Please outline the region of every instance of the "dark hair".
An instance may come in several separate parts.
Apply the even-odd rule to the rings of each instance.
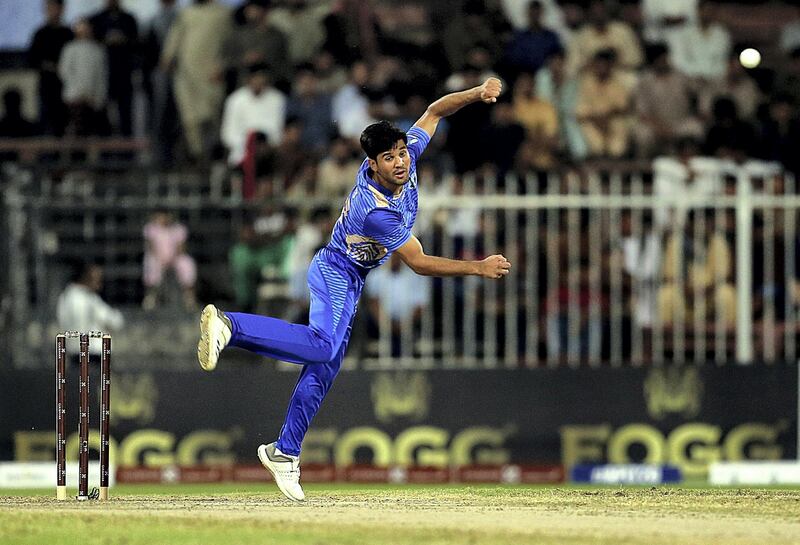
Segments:
[[[407,144],[407,137],[405,133],[393,125],[389,122],[384,120],[370,125],[363,131],[360,137],[360,145],[369,158],[375,160],[380,153],[390,150],[395,146],[398,140],[401,140]]]

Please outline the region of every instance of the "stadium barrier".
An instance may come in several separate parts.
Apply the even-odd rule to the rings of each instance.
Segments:
[[[605,169],[500,178],[485,176],[446,177],[439,183],[422,184],[416,231],[428,253],[475,260],[495,252],[504,253],[513,263],[511,274],[498,283],[477,278],[414,279],[402,285],[412,287],[404,296],[367,288],[345,368],[474,369],[529,367],[657,365],[668,362],[715,363],[796,361],[798,354],[798,315],[800,303],[797,214],[800,203],[795,179],[778,171],[744,167],[701,174],[690,191],[659,171],[610,165]],[[20,258],[7,261],[5,277],[11,300],[9,319],[31,339],[52,328],[52,307],[67,278],[62,263],[89,256],[106,264],[106,296],[114,302],[139,305],[141,292],[141,227],[150,211],[166,207],[178,212],[192,234],[188,251],[198,259],[201,281],[217,293],[225,289],[227,254],[252,207],[227,187],[224,173],[75,170],[57,177],[47,168],[40,171],[17,169],[11,175],[3,193],[2,221],[8,235],[6,252]],[[165,343],[147,361],[159,359],[166,365],[193,366],[193,343]],[[128,342],[121,338],[116,352],[120,361],[131,366],[142,365],[140,338]],[[35,345],[21,343],[12,348],[14,363],[24,366],[42,360]],[[312,198],[285,202],[304,211],[322,204],[338,209],[342,203]],[[140,328],[146,339],[151,318],[130,323],[131,339]],[[191,317],[171,318],[172,323],[191,332]],[[295,308],[283,299],[269,302],[276,309]],[[380,283],[379,275],[373,274],[369,282]]]
[[[687,480],[703,478],[714,461],[783,460],[796,458],[798,385],[796,367],[756,365],[752,366],[703,366],[513,370],[365,371],[340,375],[304,441],[303,465],[345,467],[368,465],[384,469],[420,467],[452,468],[518,465],[564,466],[566,472],[578,464],[642,464],[675,466]],[[118,364],[113,378],[110,455],[117,467],[224,466],[254,463],[257,445],[273,440],[280,429],[296,376],[268,365],[222,366],[212,374],[162,371],[123,373]],[[0,459],[26,462],[55,460],[52,371],[1,369],[0,374]],[[67,460],[76,459],[79,435],[70,433],[66,443]],[[89,434],[90,453],[95,457],[99,444],[99,434]],[[67,430],[77,430],[77,414],[68,414]],[[68,402],[75,402],[78,388],[67,392]],[[198,403],[215,411],[197,412]]]

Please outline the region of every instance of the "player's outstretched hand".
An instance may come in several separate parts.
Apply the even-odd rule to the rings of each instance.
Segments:
[[[485,103],[495,103],[502,91],[502,83],[498,78],[490,77],[480,86],[480,94],[481,100]]]
[[[493,255],[486,258],[480,262],[480,276],[493,279],[498,279],[503,277],[508,274],[511,264],[503,255]]]

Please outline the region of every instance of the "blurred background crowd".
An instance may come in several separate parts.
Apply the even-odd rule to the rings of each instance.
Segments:
[[[206,241],[192,236],[206,219],[194,220],[173,202],[140,213],[137,231],[141,289],[106,293],[115,303],[157,308],[164,273],[174,274],[185,307],[195,308],[202,268],[224,259],[228,281],[200,288],[200,299],[225,295],[239,310],[269,309],[290,317],[303,317],[305,264],[326,238],[363,158],[357,139],[366,124],[386,118],[407,130],[433,100],[448,92],[479,85],[487,76],[501,77],[506,91],[496,105],[472,105],[442,123],[420,166],[421,187],[430,195],[593,193],[633,194],[708,198],[737,195],[744,175],[750,192],[775,195],[795,194],[793,175],[800,167],[800,7],[791,2],[713,2],[705,0],[454,0],[397,2],[346,0],[163,0],[152,2],[44,0],[41,25],[2,54],[0,155],[21,166],[54,164],[47,174],[63,184],[89,155],[85,149],[46,143],[51,136],[73,142],[122,142],[108,157],[127,163],[126,176],[144,166],[163,172],[198,172],[202,178],[218,176],[246,215],[227,245],[213,256],[197,258]],[[596,260],[590,235],[595,211],[519,212],[511,216],[466,208],[434,214],[420,220],[435,249],[465,259],[498,249],[520,260],[520,286],[533,280],[536,303],[522,302],[515,325],[536,312],[541,348],[525,348],[526,326],[519,325],[519,352],[607,360],[613,351],[604,340],[612,326],[613,270],[619,270],[620,316],[642,329],[682,322],[703,323],[728,332],[736,327],[736,221],[730,210],[619,209],[595,219],[608,226]],[[772,319],[784,320],[800,299],[795,262],[796,233],[782,228],[796,212],[755,211],[751,262],[756,321],[765,316],[763,298],[771,299]],[[444,285],[417,278],[394,262],[375,274],[368,309],[374,324],[393,324],[392,352],[401,352],[401,333],[421,328],[426,304],[448,305]],[[463,311],[470,285],[461,283],[452,292]],[[479,304],[478,319],[512,311]],[[392,297],[392,286],[404,286],[397,293],[422,294],[413,298]],[[771,248],[766,272],[764,247]],[[740,56],[747,47],[760,53]]]

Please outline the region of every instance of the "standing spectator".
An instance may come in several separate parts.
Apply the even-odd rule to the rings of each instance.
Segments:
[[[230,251],[229,258],[233,286],[237,308],[245,312],[254,310],[257,303],[257,291],[258,283],[265,274],[274,278],[287,279],[289,267],[288,258],[292,243],[291,223],[288,214],[283,211],[268,205],[263,207],[255,219],[243,227],[239,241]]]
[[[338,64],[349,66],[360,59],[371,59],[378,55],[377,23],[372,3],[359,0],[338,0],[332,4],[331,11],[322,22],[325,28],[325,40],[323,44],[323,50],[330,52]]]
[[[792,8],[794,11],[794,19],[783,26],[781,30],[780,41],[780,48],[784,53],[788,53],[800,47],[800,5],[796,5]]]
[[[60,331],[96,331],[111,332],[120,330],[124,325],[124,317],[120,311],[112,307],[103,300],[100,294],[103,286],[103,269],[100,265],[92,263],[85,263],[78,267],[72,280],[60,295],[57,302],[56,313],[57,321]],[[90,348],[93,354],[99,354],[100,349],[99,343],[95,341],[90,343]]]
[[[554,31],[559,35],[561,42],[566,44],[570,42],[573,34],[567,19],[565,12],[574,2],[559,0],[541,0],[542,12],[542,26]],[[530,0],[501,0],[502,13],[515,30],[524,30],[528,24],[528,11]]]
[[[132,135],[132,111],[133,89],[132,77],[135,66],[135,56],[138,43],[138,30],[135,18],[120,7],[120,0],[107,0],[106,9],[92,16],[89,21],[92,27],[96,39],[106,47],[109,68],[108,73],[108,96],[115,104],[115,125],[122,135],[128,136]]]
[[[403,347],[411,339],[403,339],[403,333],[411,334],[419,327],[422,315],[428,300],[430,289],[430,284],[427,278],[417,275],[404,265],[399,255],[393,255],[389,260],[388,266],[381,267],[370,274],[366,283],[366,291],[369,311],[379,331],[383,324],[389,324],[392,356],[399,356],[404,352]]]
[[[174,146],[178,136],[177,111],[174,98],[174,91],[171,75],[158,63],[169,32],[179,13],[179,8],[176,4],[176,0],[162,0],[159,10],[149,23],[145,39],[144,68],[143,73],[145,84],[150,99],[151,113],[150,120],[154,142],[153,148],[161,164],[170,165],[174,159]]]
[[[686,27],[695,23],[697,19],[698,0],[642,0],[641,5],[642,18],[644,22],[644,39],[651,44],[669,42],[674,34]]]
[[[722,79],[706,82],[698,91],[698,107],[699,113],[704,120],[711,120],[713,105],[718,98],[726,97],[733,100],[742,118],[749,120],[754,119],[761,100],[761,94],[756,83],[748,71],[741,64],[736,53],[730,55],[727,64],[726,76]]]
[[[293,85],[293,93],[288,102],[287,107],[288,115],[299,118],[303,125],[302,142],[310,152],[322,155],[327,147],[330,140],[333,128],[332,123],[332,99],[331,95],[320,90],[318,79],[311,65],[303,65],[297,69]]]
[[[475,47],[482,47],[486,48],[491,58],[497,60],[501,53],[500,44],[486,18],[486,7],[483,0],[466,0],[462,10],[462,16],[451,18],[445,28],[442,39],[445,54],[451,71],[461,69],[467,62],[468,53]]]
[[[265,133],[269,143],[276,144],[281,141],[286,113],[286,98],[281,92],[272,87],[266,65],[258,64],[250,67],[247,83],[228,97],[225,102],[222,124],[221,139],[229,151],[229,165],[238,166],[245,155],[245,148],[249,134],[255,130]]]
[[[179,111],[189,153],[195,160],[202,160],[208,155],[214,143],[209,137],[215,138],[220,106],[224,97],[222,48],[231,30],[231,19],[229,9],[218,4],[213,0],[195,0],[195,4],[182,10],[170,31],[162,55],[162,66],[166,69],[175,69],[174,85],[176,102]]]
[[[85,136],[94,135],[104,132],[105,116],[103,109],[106,105],[108,80],[107,69],[107,58],[104,48],[94,41],[91,26],[86,18],[76,22],[74,29],[75,39],[64,47],[59,61],[58,72],[63,84],[63,99],[69,110],[69,123],[68,132],[73,135]]]
[[[502,64],[512,77],[521,71],[534,73],[545,64],[550,56],[562,50],[560,41],[556,33],[543,27],[541,22],[542,14],[542,3],[537,0],[532,0],[528,7],[528,29],[516,32],[506,48]]]
[[[0,121],[0,138],[22,138],[36,136],[36,125],[23,116],[21,107],[22,101],[22,96],[17,88],[9,88],[3,95],[4,114]]]
[[[340,199],[344,198],[352,188],[354,179],[360,167],[361,161],[355,156],[348,140],[338,136],[331,144],[329,152],[319,165],[317,179],[317,190],[318,196],[323,198]]]
[[[330,12],[329,2],[319,2],[309,6],[310,2],[306,0],[285,0],[282,5],[274,10],[271,19],[272,24],[283,31],[288,40],[288,46],[289,62],[295,65],[311,62],[320,49],[325,40],[326,34],[323,22]]]
[[[249,67],[255,64],[268,64],[274,82],[281,82],[290,76],[289,70],[290,64],[286,62],[288,49],[286,37],[282,31],[270,22],[270,14],[271,2],[267,0],[248,0],[242,8],[243,20],[242,24],[236,27],[234,32],[230,33],[225,44],[225,56],[228,69],[232,71],[236,86],[243,84]]]
[[[591,155],[597,157],[619,158],[627,153],[631,134],[630,120],[631,94],[623,79],[614,69],[614,51],[599,51],[595,56],[591,69],[580,78],[576,114]]]
[[[179,223],[169,211],[161,210],[153,214],[143,230],[145,245],[143,265],[143,281],[146,291],[142,307],[146,310],[151,310],[155,308],[158,301],[158,291],[162,284],[165,272],[173,269],[182,290],[184,306],[189,310],[193,309],[196,304],[195,285],[197,273],[195,261],[186,253],[186,243],[188,239],[188,231],[185,225]]]
[[[314,59],[313,65],[315,73],[317,77],[319,90],[323,93],[332,95],[340,90],[348,81],[348,72],[343,66],[336,64],[336,60],[330,52],[326,51],[321,51]]]
[[[335,93],[332,99],[332,119],[338,130],[339,134],[346,138],[357,141],[364,128],[376,121],[369,113],[369,100],[363,91],[369,82],[369,67],[364,61],[357,61],[351,66],[348,83]]]
[[[643,63],[643,52],[636,35],[630,27],[623,21],[611,19],[606,2],[602,0],[593,0],[590,4],[588,11],[588,21],[575,35],[568,50],[568,62],[570,74],[578,74],[588,65],[598,51],[611,49],[615,52],[619,69],[632,73]]]
[[[63,0],[46,0],[46,23],[34,35],[29,52],[29,58],[31,66],[38,71],[39,76],[38,89],[40,118],[39,123],[43,134],[62,136],[67,122],[67,110],[62,98],[62,83],[58,74],[58,64],[61,53],[65,45],[73,39],[73,32],[61,23],[61,19],[63,11]]]
[[[662,247],[660,235],[654,227],[653,215],[652,210],[647,209],[641,211],[638,219],[634,218],[635,213],[628,209],[623,212],[621,224],[621,235],[622,269],[630,282],[632,297],[632,313],[635,325],[639,328],[648,328],[652,326],[656,315],[657,307],[657,297],[656,286],[661,269]]]
[[[673,64],[678,71],[690,77],[698,79],[701,85],[708,81],[719,80],[725,76],[732,47],[730,33],[721,23],[717,22],[714,6],[707,0],[700,0],[697,24],[689,25],[673,34],[668,42]]]
[[[672,69],[667,48],[661,45],[657,45],[650,48],[652,60],[650,67],[641,77],[634,94],[637,121],[634,127],[634,134],[637,146],[637,153],[643,157],[651,157],[654,151],[668,147],[678,134],[685,134],[690,131],[701,135],[703,128],[699,121],[692,116],[691,107],[691,90],[688,78]]]
[[[555,107],[558,115],[559,135],[559,149],[572,159],[578,161],[584,159],[588,153],[587,145],[576,117],[576,108],[578,96],[578,80],[567,73],[565,55],[561,52],[551,56],[546,66],[536,74],[536,95],[549,102]]]

